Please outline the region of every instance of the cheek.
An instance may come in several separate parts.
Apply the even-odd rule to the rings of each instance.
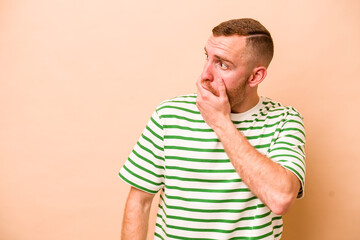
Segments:
[[[230,70],[228,71],[219,71],[218,74],[218,78],[222,78],[224,81],[229,83],[236,82],[236,81],[238,78],[238,74],[235,74],[237,73]]]
[[[225,83],[229,89],[239,89],[243,88],[243,86],[247,84],[248,77],[245,73],[233,72],[231,73],[227,73],[223,74],[223,78],[225,82]]]

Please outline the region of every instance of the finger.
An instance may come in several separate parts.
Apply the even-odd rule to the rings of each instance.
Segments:
[[[201,78],[200,80],[196,82],[197,87],[198,91],[198,93],[202,96],[209,96],[210,93],[211,95],[211,92],[203,86],[202,81],[203,81]]]
[[[200,79],[197,81],[196,82],[197,91],[198,95],[200,95],[201,97],[203,90],[203,89],[201,85],[201,79]]]
[[[221,79],[221,80],[218,87],[219,92],[219,96],[222,98],[227,98],[226,87],[223,79]]]

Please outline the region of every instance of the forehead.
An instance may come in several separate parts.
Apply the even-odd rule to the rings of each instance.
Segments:
[[[246,41],[246,37],[242,36],[235,35],[231,36],[215,36],[211,35],[208,40],[205,46],[205,50],[210,54],[218,55],[223,56],[227,56],[231,57],[234,56],[238,56],[245,51]]]

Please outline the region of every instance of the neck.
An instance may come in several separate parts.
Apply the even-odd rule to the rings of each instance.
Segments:
[[[238,104],[232,107],[231,110],[232,113],[242,113],[247,111],[256,106],[259,101],[259,97],[256,91],[255,94],[249,95],[245,95],[243,100]]]

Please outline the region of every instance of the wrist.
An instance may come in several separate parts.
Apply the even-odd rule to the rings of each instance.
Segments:
[[[218,136],[219,138],[226,133],[226,131],[230,130],[230,129],[235,127],[232,121],[231,120],[230,116],[225,116],[221,119],[219,119],[218,123],[212,127],[215,132]]]

